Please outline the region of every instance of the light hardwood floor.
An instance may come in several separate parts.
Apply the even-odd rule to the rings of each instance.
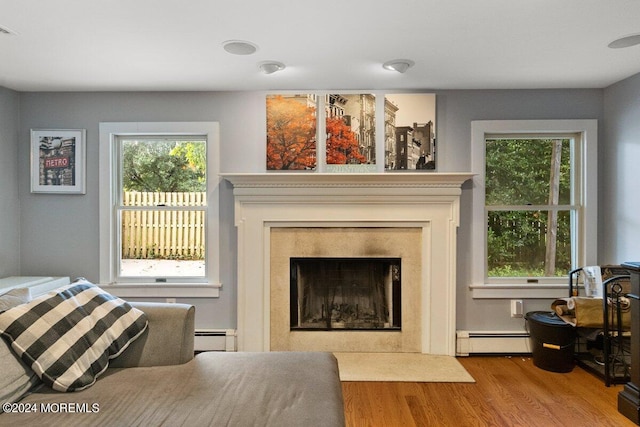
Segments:
[[[541,426],[586,426],[590,427],[611,426],[619,427],[636,425],[617,411],[617,397],[622,385],[606,387],[600,379],[578,367],[569,373],[556,373],[543,370],[534,366],[531,357],[525,356],[467,357],[458,359],[476,381],[476,383],[342,382],[347,427],[370,426],[374,427],[415,426]]]

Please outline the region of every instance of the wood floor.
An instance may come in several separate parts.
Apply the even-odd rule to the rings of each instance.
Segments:
[[[617,412],[617,397],[622,385],[606,387],[600,379],[577,367],[571,373],[553,373],[535,367],[529,356],[471,357],[457,358],[474,378],[477,383],[434,383],[342,382],[347,427],[370,426],[374,427],[413,426],[540,426],[612,426],[619,427],[636,425]]]

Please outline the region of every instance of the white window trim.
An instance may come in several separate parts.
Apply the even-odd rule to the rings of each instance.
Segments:
[[[522,284],[514,283],[485,283],[486,253],[486,226],[484,218],[485,202],[485,140],[487,136],[523,134],[561,134],[570,133],[580,135],[580,141],[575,141],[582,146],[576,151],[580,157],[580,167],[577,178],[581,181],[583,186],[580,195],[580,206],[578,214],[578,232],[583,238],[577,248],[576,260],[578,266],[595,265],[597,258],[597,120],[587,119],[583,120],[516,120],[472,121],[471,126],[471,150],[473,179],[472,236],[472,282],[470,286],[473,298],[509,299],[514,298],[555,298],[568,296],[568,279],[563,283]]]
[[[219,242],[219,124],[215,122],[104,122],[99,125],[100,140],[99,153],[99,183],[100,263],[100,285],[112,293],[121,297],[219,297],[220,282],[219,277],[220,266],[219,257],[220,253]],[[114,154],[115,141],[117,137],[140,134],[151,135],[203,135],[207,137],[207,200],[208,206],[207,229],[207,283],[200,284],[186,283],[146,284],[136,283],[116,283],[116,264],[115,255],[116,233],[113,229],[117,189],[113,179],[117,167]]]

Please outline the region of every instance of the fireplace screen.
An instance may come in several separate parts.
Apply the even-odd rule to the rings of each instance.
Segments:
[[[291,295],[291,330],[399,330],[401,326],[401,258],[290,258],[291,279],[290,283]]]

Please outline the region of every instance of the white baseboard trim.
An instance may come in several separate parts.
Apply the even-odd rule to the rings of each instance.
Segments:
[[[529,340],[529,333],[524,331],[456,331],[456,356],[468,356],[472,354],[516,354],[531,353],[531,348]]]
[[[236,343],[236,336],[237,338],[236,330],[232,329],[198,329],[195,331],[194,346],[194,351],[198,352],[201,351],[236,351],[237,348]]]

